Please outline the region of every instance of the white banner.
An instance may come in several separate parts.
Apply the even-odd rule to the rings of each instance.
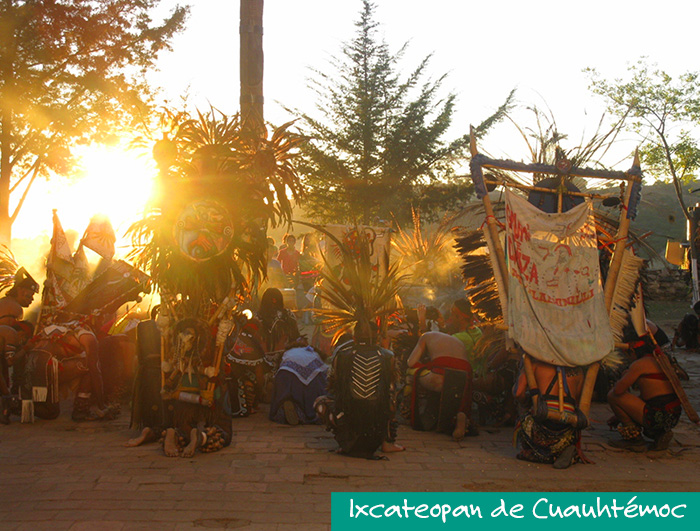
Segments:
[[[506,223],[509,287],[509,301],[507,315],[510,336],[532,357],[551,364],[566,366],[583,366],[600,360],[611,352],[614,346],[600,278],[596,233],[590,201],[585,202],[564,213],[548,214],[538,209],[519,196],[507,190],[506,195]]]

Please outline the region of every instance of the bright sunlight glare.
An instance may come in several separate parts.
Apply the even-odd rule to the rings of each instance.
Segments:
[[[125,237],[125,232],[132,223],[142,217],[144,207],[151,195],[155,181],[156,167],[149,152],[139,153],[121,146],[92,145],[75,150],[79,160],[74,176],[69,178],[54,177],[48,181],[36,182],[13,227],[13,238],[32,238],[41,233],[50,235],[52,231],[52,209],[56,209],[64,231],[76,231],[79,239],[82,235],[93,215],[100,214],[107,216],[113,225],[117,238],[116,258],[124,257],[130,249],[130,240]]]

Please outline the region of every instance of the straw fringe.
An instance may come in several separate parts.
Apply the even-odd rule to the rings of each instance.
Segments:
[[[610,324],[614,337],[617,342],[623,342],[623,330],[628,323],[630,318],[630,312],[634,305],[635,298],[640,280],[640,272],[645,262],[645,260],[634,255],[631,250],[626,250],[623,256],[620,272],[614,289],[612,303],[610,313]]]

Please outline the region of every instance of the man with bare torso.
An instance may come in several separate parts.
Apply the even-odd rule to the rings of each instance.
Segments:
[[[15,350],[17,334],[13,327],[22,320],[25,308],[31,305],[34,295],[39,291],[39,286],[24,268],[20,268],[15,275],[13,285],[0,300],[0,354],[0,398],[2,405],[0,409],[0,422],[9,424],[10,396],[9,367],[13,361],[7,357],[13,355]]]
[[[20,268],[15,275],[14,284],[0,300],[0,325],[14,326],[16,322],[23,320],[24,310],[32,304],[34,295],[39,292],[39,285],[24,268]]]
[[[424,333],[419,339],[407,362],[409,369],[409,378],[416,379],[418,385],[427,390],[440,393],[443,389],[446,369],[464,370],[467,374],[465,386],[453,436],[457,440],[463,438],[470,424],[471,410],[471,390],[472,372],[468,357],[467,348],[461,340],[451,335],[436,331]]]
[[[608,423],[613,426],[619,423],[618,430],[623,439],[609,442],[611,446],[638,452],[646,450],[646,444],[641,434],[653,439],[652,450],[665,450],[673,438],[672,428],[676,426],[681,414],[681,403],[670,382],[653,355],[653,346],[646,341],[640,341],[632,345],[632,350],[637,358],[629,367],[608,394],[608,402],[615,416]],[[631,393],[630,388],[636,384],[640,391],[638,396]]]

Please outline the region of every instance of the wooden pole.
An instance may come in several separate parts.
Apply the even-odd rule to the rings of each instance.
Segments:
[[[558,394],[558,402],[559,412],[561,415],[564,411],[564,385],[562,372],[558,368],[557,372]],[[559,179],[559,185],[557,189],[557,213],[562,213],[563,209],[563,198],[564,182],[565,176],[561,175]]]
[[[592,400],[592,396],[600,366],[600,362],[596,362],[588,366],[584,380],[579,403],[579,410],[588,418],[589,413]]]
[[[508,284],[509,280],[507,276],[507,269],[504,251],[500,243],[497,221],[494,214],[493,207],[487,192],[482,199],[486,214],[486,224],[492,240],[497,263],[493,265],[500,269],[504,285],[503,287],[506,297],[508,292]],[[476,144],[476,139],[474,127],[470,125],[470,150],[472,157],[478,154],[478,150]]]
[[[506,299],[508,295],[509,281],[507,274],[507,268],[504,250],[500,243],[498,227],[490,197],[487,192],[482,199],[486,215],[486,230],[488,230],[490,237],[493,247],[490,251],[496,256],[496,260],[493,264],[494,268],[498,268],[504,286],[498,287],[503,289]],[[537,385],[531,360],[528,354],[524,353],[523,358],[526,377],[529,389],[536,389]],[[476,143],[476,137],[474,127],[470,126],[470,150],[472,158],[478,154],[478,149]],[[537,407],[537,394],[532,397],[534,407]]]
[[[631,220],[628,214],[628,210],[633,184],[629,182],[625,190],[618,231],[616,237],[612,259],[604,289],[606,309],[610,314],[615,285],[621,268],[622,260],[627,244],[627,239]],[[633,169],[639,169],[640,165],[638,152],[636,151],[633,164]],[[638,180],[641,177],[637,176]]]
[[[605,303],[608,314],[610,314],[612,307],[612,301],[615,287],[622,263],[623,256],[626,249],[630,223],[631,219],[628,215],[628,211],[634,180],[627,183],[625,191],[619,226],[615,241],[613,256],[604,288]],[[590,365],[587,370],[582,390],[579,408],[587,417],[589,412],[596,380],[600,366],[599,362]],[[633,170],[637,169],[635,179],[642,178],[639,174],[640,166],[638,151],[634,153]]]
[[[559,181],[559,185],[557,191],[557,213],[562,213],[563,209],[563,202],[564,181],[565,177],[561,176]]]
[[[261,136],[265,132],[263,107],[263,76],[264,66],[263,43],[263,14],[264,0],[240,0],[240,105],[243,130],[252,136]]]
[[[535,186],[518,183],[485,179],[485,184],[508,187],[530,191],[536,191],[553,194],[553,189]],[[569,190],[562,190],[563,195],[596,199],[604,199],[616,196],[582,192],[577,192]]]

